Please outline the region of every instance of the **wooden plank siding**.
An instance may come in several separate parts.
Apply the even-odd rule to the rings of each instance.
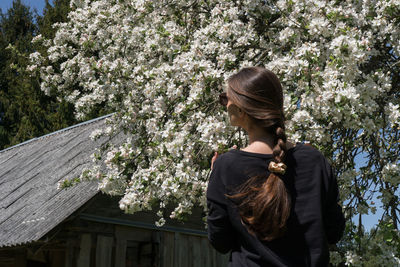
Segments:
[[[116,243],[116,251],[115,256],[116,254],[115,261],[115,267],[125,267],[126,265],[125,261],[126,259],[126,250],[127,242],[125,239],[117,238]]]
[[[112,225],[105,223],[86,221],[78,218],[65,225],[53,239],[54,245],[42,245],[38,244],[32,248],[35,255],[54,255],[46,258],[37,256],[37,259],[41,258],[46,259],[46,266],[55,267],[127,267],[133,266],[150,267],[220,267],[227,266],[228,255],[221,255],[212,248],[206,236],[195,235],[186,233],[148,229],[119,225]],[[25,249],[20,249],[1,254],[4,261],[0,260],[0,267],[26,266],[26,255],[21,252],[31,250],[28,244]],[[36,260],[32,255],[28,255],[28,260]],[[14,262],[14,264],[3,265],[7,262]]]
[[[178,267],[216,267],[227,266],[229,255],[221,255],[214,250],[209,243],[207,237],[203,236],[199,236],[174,232],[160,231],[156,232],[150,230],[131,227],[120,226],[116,226],[116,250],[115,255],[117,255],[115,262],[115,267],[126,266],[125,260],[127,251],[126,246],[129,241],[134,241],[149,245],[152,243],[158,246],[157,253],[153,259],[156,265],[151,265],[149,261],[145,261],[148,265],[140,265],[143,266]],[[154,234],[159,235],[159,242],[155,242],[154,238]]]
[[[227,266],[229,258],[229,254],[224,255],[220,254],[213,249],[209,243],[207,237],[203,236],[197,236],[188,234],[178,233],[164,232],[164,240],[169,240],[170,244],[173,236],[174,244],[169,246],[174,249],[174,253],[169,253],[168,256],[174,255],[174,259],[172,261],[170,257],[163,258],[163,263],[159,266],[169,266],[184,267],[188,266],[199,267],[205,266],[214,267]],[[164,247],[168,243],[164,241]]]
[[[160,267],[163,267],[174,266],[174,262],[175,254],[174,255],[175,247],[175,238],[174,234],[166,232],[162,232],[161,237],[161,246],[160,250],[161,260]]]
[[[154,222],[157,218],[154,212],[146,211],[133,214],[126,214],[118,208],[118,198],[111,198],[103,194],[99,194],[93,198],[87,207],[83,207],[79,215],[80,220],[95,224],[115,225],[115,241],[114,251],[115,258],[113,262],[115,267],[131,266],[127,259],[133,260],[139,267],[139,261],[141,266],[180,267],[216,267],[227,266],[229,254],[223,255],[215,251],[209,243],[202,219],[203,213],[199,210],[195,210],[189,220],[184,222],[180,222],[173,220],[167,220],[165,227],[155,227]],[[139,253],[136,258],[128,253]],[[147,254],[152,254],[152,260],[150,261]],[[89,227],[93,229],[97,227]]]
[[[91,244],[92,246],[91,239],[91,235],[89,234],[82,234],[81,237],[80,249],[79,254],[78,260],[77,267],[85,267],[90,266]]]
[[[111,236],[98,235],[97,237],[96,258],[96,267],[110,267],[111,265],[112,260],[113,244],[114,238]]]

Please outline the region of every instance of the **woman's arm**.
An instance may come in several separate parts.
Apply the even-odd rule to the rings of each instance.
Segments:
[[[223,254],[228,253],[236,242],[234,231],[230,222],[226,211],[226,207],[212,201],[208,201],[207,204],[209,213],[207,218],[208,228],[208,238],[213,247],[218,251]]]
[[[211,173],[207,190],[207,197],[208,215],[207,219],[208,227],[208,237],[210,242],[215,249],[221,253],[228,253],[236,242],[236,237],[230,221],[227,209],[227,201],[225,196],[226,190],[221,178],[223,174],[222,166],[220,158],[219,158],[213,162],[213,168]]]
[[[330,183],[327,194],[327,198],[325,218],[325,230],[327,238],[329,244],[334,244],[338,242],[341,238],[343,234],[345,227],[345,221],[341,206],[339,204],[339,192],[336,177],[333,171],[331,166],[327,162],[327,169]]]

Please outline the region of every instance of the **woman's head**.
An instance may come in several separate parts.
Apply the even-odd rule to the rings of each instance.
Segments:
[[[273,137],[273,155],[272,166],[286,166],[283,164],[286,153],[286,137],[284,124],[283,101],[283,96],[282,87],[276,75],[270,71],[260,67],[242,68],[239,72],[231,76],[227,82],[227,97],[226,102],[232,125],[240,125],[247,117],[251,123],[265,129],[268,134]],[[284,234],[286,222],[290,213],[290,198],[287,192],[285,185],[282,180],[283,177],[281,173],[273,168],[268,168],[268,175],[251,177],[240,189],[238,193],[228,197],[240,200],[239,209],[239,213],[248,230],[262,239],[267,240],[272,240]]]
[[[284,129],[283,96],[282,87],[277,77],[273,72],[261,67],[250,67],[242,69],[237,73],[228,78],[227,84],[228,110],[231,104],[237,107],[250,117],[249,118],[262,127],[268,129],[278,126]]]

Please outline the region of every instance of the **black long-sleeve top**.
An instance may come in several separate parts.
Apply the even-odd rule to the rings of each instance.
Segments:
[[[291,213],[287,222],[287,231],[283,237],[270,241],[261,241],[249,233],[241,222],[239,214],[234,202],[226,197],[226,194],[232,194],[243,183],[252,176],[265,173],[266,180],[269,175],[268,166],[273,157],[269,154],[260,154],[233,149],[219,156],[214,163],[213,169],[210,176],[207,192],[207,201],[209,212],[208,219],[208,238],[215,249],[222,253],[231,252],[229,266],[328,266],[329,260],[328,244],[333,244],[339,241],[343,233],[345,223],[341,207],[338,203],[338,186],[330,165],[322,154],[314,147],[298,144],[287,151],[285,162],[287,166],[286,174],[281,177],[291,197]]]

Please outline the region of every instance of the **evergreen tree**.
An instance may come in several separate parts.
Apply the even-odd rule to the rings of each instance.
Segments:
[[[48,96],[41,91],[38,79],[30,76],[30,74],[26,69],[29,64],[28,58],[30,53],[44,48],[34,47],[31,42],[33,37],[38,34],[50,37],[54,35],[55,31],[51,25],[56,22],[61,22],[66,19],[69,11],[69,0],[56,0],[53,7],[47,0],[42,17],[37,16],[35,21],[33,12],[19,0],[14,0],[13,5],[5,14],[1,14],[0,23],[0,150],[38,136],[49,133],[76,123],[73,113],[74,109],[72,105],[63,100],[59,102],[56,95]]]
[[[70,3],[69,5],[70,0],[54,0],[52,5],[46,0],[45,3],[45,7],[43,11],[43,16],[38,17],[37,21],[40,33],[46,38],[53,38],[55,34],[56,30],[54,29],[53,24],[59,22],[63,22],[67,20],[67,17],[70,10]]]
[[[0,149],[8,145],[33,137],[38,127],[32,128],[28,126],[30,121],[28,118],[31,111],[30,108],[36,99],[32,97],[27,81],[25,73],[21,67],[27,64],[27,60],[19,53],[26,54],[31,51],[31,39],[36,34],[37,28],[33,21],[33,15],[29,8],[22,4],[20,0],[16,0],[6,14],[1,14],[0,20],[1,44],[1,58],[0,81],[0,105],[1,111],[0,132],[1,136],[0,145]],[[15,49],[10,49],[8,45],[12,45]]]

